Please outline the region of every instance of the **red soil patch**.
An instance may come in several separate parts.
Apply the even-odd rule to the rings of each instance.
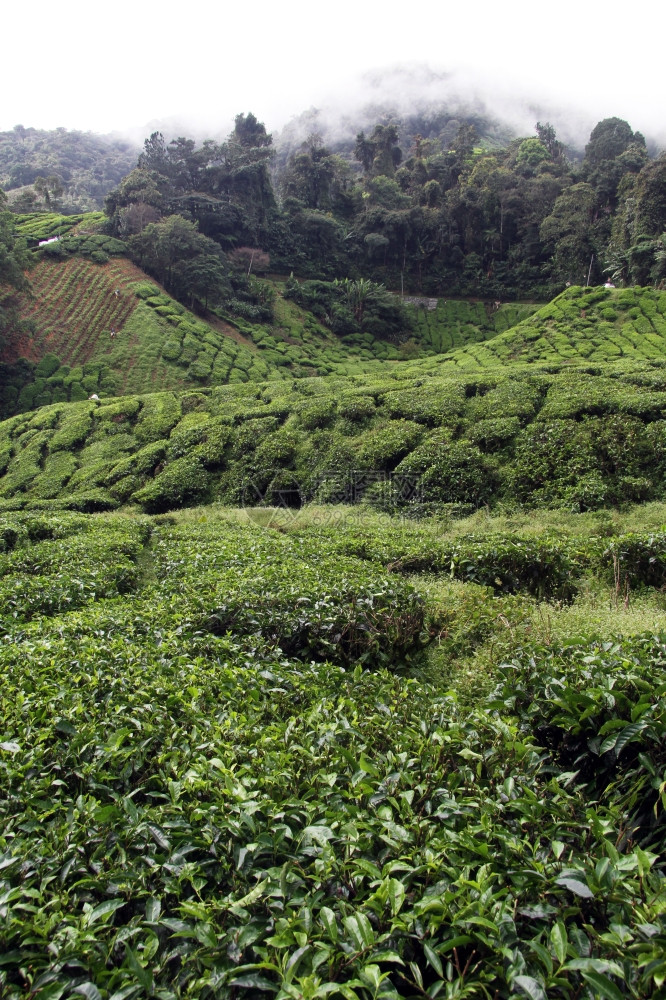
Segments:
[[[146,275],[126,258],[114,258],[105,265],[97,265],[78,256],[64,261],[42,260],[28,273],[31,290],[18,298],[21,319],[33,321],[34,333],[10,333],[0,353],[0,361],[11,362],[21,357],[37,362],[45,353],[53,352],[65,363],[83,364],[107,344],[111,328],[120,332],[139,302],[129,284],[146,280]]]
[[[250,339],[241,334],[236,328],[210,313],[206,313],[203,318],[207,325],[213,328],[224,336],[229,338],[255,352],[258,352],[257,345]]]

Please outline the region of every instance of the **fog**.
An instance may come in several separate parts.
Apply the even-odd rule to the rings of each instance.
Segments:
[[[569,148],[572,155],[581,153],[599,117],[574,106],[565,107],[545,97],[522,95],[483,76],[462,71],[436,71],[427,66],[399,64],[363,74],[349,85],[324,96],[320,104],[303,111],[277,130],[277,142],[292,147],[313,132],[319,132],[329,145],[351,140],[360,129],[369,129],[380,119],[402,120],[416,115],[427,120],[442,114],[461,120],[470,116],[486,122],[485,132],[500,143],[516,136],[534,135],[536,121],[548,121],[555,126],[559,137]]]
[[[664,12],[655,14],[637,30],[620,6],[574,3],[567,0],[548,10],[525,0],[479,0],[472,6],[442,2],[431,10],[393,2],[361,4],[347,0],[317,7],[302,0],[212,6],[197,0],[184,6],[147,0],[118,0],[116,4],[95,7],[82,0],[64,0],[57,6],[34,0],[27,13],[15,6],[3,13],[0,130],[15,126],[119,132],[140,140],[157,126],[171,133],[219,137],[229,133],[235,114],[252,110],[276,134],[306,110],[316,107],[335,130],[352,127],[359,108],[392,103],[402,115],[418,107],[485,107],[490,115],[504,119],[517,134],[532,134],[536,119],[552,121],[563,141],[583,146],[594,124],[605,117],[620,116],[659,146],[666,145],[666,124],[662,107],[661,46]]]

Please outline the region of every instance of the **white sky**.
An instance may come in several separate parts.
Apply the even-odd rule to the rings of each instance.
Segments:
[[[227,134],[236,113],[251,111],[273,132],[304,110],[337,102],[357,106],[366,96],[363,73],[402,65],[426,64],[436,71],[459,71],[468,86],[500,102],[512,95],[528,102],[546,98],[553,110],[548,119],[559,125],[558,109],[577,109],[584,137],[598,120],[615,115],[666,145],[663,56],[666,4],[643,5],[593,0],[561,0],[558,4],[527,0],[425,0],[420,3],[371,0],[250,0],[120,0],[102,5],[88,0],[35,0],[23,7],[15,1],[0,14],[0,131],[19,123],[40,128],[63,127],[101,132],[143,129],[151,122],[171,118],[204,126],[210,133]],[[443,95],[443,84],[431,87],[431,96]]]

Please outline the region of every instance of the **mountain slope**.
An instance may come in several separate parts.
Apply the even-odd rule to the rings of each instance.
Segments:
[[[5,414],[52,403],[86,399],[92,392],[107,396],[119,393],[185,388],[202,384],[253,381],[284,377],[284,373],[239,336],[229,336],[224,323],[216,330],[184,308],[124,257],[115,257],[100,265],[76,255],[63,259],[41,259],[30,272],[31,292],[21,297],[23,329],[9,336],[0,356],[6,367],[1,399]],[[21,357],[38,363],[34,371],[16,363]]]
[[[645,360],[663,360],[666,356],[666,291],[647,288],[608,289],[601,287],[587,288],[572,286],[549,303],[539,308],[505,332],[469,343],[436,358],[425,360],[420,363],[424,370],[440,370],[442,363],[463,370],[486,369],[517,363],[537,363],[576,364],[587,362],[598,364],[622,359]]]
[[[145,275],[126,258],[115,258],[103,267],[81,257],[75,256],[65,261],[40,260],[29,273],[30,293],[22,295],[21,306],[22,318],[29,321],[31,334],[15,333],[3,347],[0,358],[6,361],[21,357],[37,362],[48,352],[56,353],[63,362],[72,365],[88,362],[99,349],[102,336],[109,337],[111,330],[120,330],[129,318],[139,302],[131,285],[146,279]]]
[[[100,264],[91,258],[69,248],[84,238],[75,234],[41,250],[41,258],[28,273],[31,290],[19,299],[22,327],[13,331],[0,349],[3,383],[0,393],[0,414],[7,415],[50,403],[86,399],[91,392],[101,395],[169,389],[326,374],[357,374],[376,369],[382,361],[397,360],[402,356],[397,346],[367,333],[339,338],[307,311],[283,296],[281,282],[267,282],[274,298],[273,323],[253,324],[221,311],[196,317],[125,257],[115,255]],[[37,365],[35,372],[18,361],[23,358]]]
[[[666,497],[666,450],[662,415],[666,407],[666,362],[610,364],[598,371],[587,366],[514,366],[480,372],[425,374],[420,363],[409,363],[373,376],[315,378],[229,385],[177,394],[166,392],[73,404],[57,403],[0,423],[0,496],[11,509],[51,502],[80,509],[111,508],[128,501],[151,513],[212,501],[244,507],[269,503],[299,507],[304,501],[368,502],[381,509],[425,513],[470,509],[502,502],[586,508]]]

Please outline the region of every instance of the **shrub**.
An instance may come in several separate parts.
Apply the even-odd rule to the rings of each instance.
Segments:
[[[162,346],[161,354],[165,361],[176,361],[180,357],[182,349],[181,342],[177,338],[171,337],[166,340]]]
[[[205,497],[210,485],[210,476],[199,462],[185,455],[170,463],[149,483],[134,493],[131,499],[140,504],[147,513],[159,513],[176,507],[190,505],[201,501]]]

